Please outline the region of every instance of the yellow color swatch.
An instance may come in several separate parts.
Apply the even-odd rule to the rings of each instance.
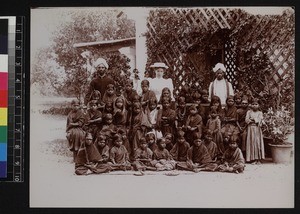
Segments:
[[[0,108],[0,126],[7,126],[7,122],[8,122],[7,118],[8,118],[7,112],[7,108]]]

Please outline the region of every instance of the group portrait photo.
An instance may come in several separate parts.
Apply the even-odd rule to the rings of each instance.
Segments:
[[[87,7],[82,8],[52,7],[31,9],[30,86],[30,207],[96,207],[229,208],[294,208],[294,178],[295,88],[295,10],[291,7]]]

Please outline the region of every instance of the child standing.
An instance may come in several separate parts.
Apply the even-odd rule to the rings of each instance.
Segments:
[[[233,96],[228,96],[226,100],[226,106],[224,110],[224,116],[223,118],[221,132],[223,136],[223,138],[226,136],[232,135],[232,138],[237,139],[238,139],[239,131],[238,127],[237,126],[237,120],[236,122],[237,116],[237,109],[234,104],[234,100]],[[224,145],[226,149],[226,147],[229,145]]]
[[[106,104],[107,103],[114,103],[114,101],[116,98],[117,97],[115,87],[113,84],[108,84],[105,92],[102,99],[102,105]]]
[[[241,151],[238,147],[236,141],[231,141],[228,148],[225,152],[222,158],[222,164],[218,166],[218,170],[224,172],[231,172],[240,173],[244,171],[245,165],[245,161]]]
[[[92,133],[93,138],[95,141],[97,133],[102,129],[102,114],[98,109],[98,102],[95,100],[93,100],[89,102],[90,109],[88,111],[88,119],[86,123],[86,125],[88,128],[88,132]]]
[[[166,133],[170,133],[172,134],[174,133],[175,121],[176,115],[175,111],[170,108],[170,103],[168,100],[164,100],[162,104],[163,108],[158,110],[157,126],[158,128],[162,133],[164,137]]]
[[[143,80],[141,83],[142,92],[141,99],[141,103],[143,107],[144,110],[148,104],[148,103],[150,100],[154,100],[155,99],[157,103],[157,101],[156,96],[154,92],[153,91],[149,89],[150,85],[149,81],[147,80]]]
[[[193,141],[193,140],[197,138],[201,138],[202,134],[202,118],[198,112],[198,111],[195,105],[191,105],[189,109],[189,114],[186,122],[186,126],[187,132],[186,131],[187,140],[190,144],[191,146]]]
[[[113,122],[115,126],[119,129],[121,129],[126,130],[127,116],[127,111],[125,105],[125,100],[121,97],[119,97],[115,99],[114,105]]]
[[[162,89],[161,95],[158,103],[161,104],[162,104],[164,100],[169,100],[171,104],[172,99],[171,94],[171,93],[170,89],[167,87],[166,87]]]
[[[248,110],[246,115],[246,119],[245,120],[248,125],[247,131],[246,150],[246,161],[253,161],[253,164],[261,164],[261,160],[265,158],[264,144],[263,140],[263,136],[261,128],[261,126],[263,118],[263,113],[259,110],[259,106],[258,99],[253,99],[253,101],[251,107],[252,109]]]
[[[67,118],[66,131],[66,137],[68,141],[68,145],[69,149],[73,152],[73,160],[75,161],[76,156],[81,144],[81,142],[83,142],[85,138],[85,133],[83,129],[84,121],[85,123],[85,118],[81,110],[80,109],[80,104],[78,100],[73,100],[71,103],[72,107],[72,111],[68,114]]]
[[[243,99],[241,103],[241,109],[240,107],[237,111],[237,125],[239,129],[240,133],[239,139],[240,145],[242,151],[244,155],[246,150],[246,146],[247,128],[247,124],[245,120],[246,119],[246,115],[249,109],[248,105],[248,101],[247,99]]]
[[[133,110],[132,115],[130,119],[130,129],[129,134],[130,138],[129,141],[131,144],[131,151],[135,151],[138,147],[139,141],[142,136],[143,138],[145,131],[146,133],[146,127],[142,124],[146,124],[144,120],[149,118],[145,117],[144,116],[144,115],[141,104],[137,103],[136,102],[133,106]]]
[[[208,129],[212,132],[212,136],[213,140],[216,144],[218,149],[218,153],[221,154],[222,154],[226,151],[225,150],[223,142],[223,138],[221,132],[221,122],[217,114],[217,112],[215,108],[213,107],[210,113],[210,119],[208,119],[206,127]]]
[[[111,148],[113,145],[113,141],[112,136],[116,131],[115,125],[113,123],[113,118],[112,114],[109,113],[104,116],[104,124],[102,129],[101,132],[102,133],[106,136],[108,142],[108,146]]]
[[[186,121],[187,117],[187,109],[185,99],[186,98],[182,96],[178,98],[178,104],[176,110],[176,118],[175,125],[177,129],[180,128],[185,128]]]
[[[157,102],[156,97],[149,99],[148,106],[146,108],[145,112],[151,125],[152,131],[153,132],[155,133],[155,138],[160,137],[160,133],[161,134],[158,130],[157,123],[158,111],[157,106]]]
[[[102,113],[103,115],[104,118],[106,114],[113,114],[114,113],[113,104],[112,102],[109,102],[105,104],[104,107],[104,108]]]
[[[125,92],[124,90],[123,95],[126,101],[126,107],[127,109],[131,109],[133,102],[134,97],[137,95],[138,95],[136,91],[136,90],[133,89],[133,79],[132,81],[131,79],[127,81],[125,87]]]
[[[211,100],[210,106],[210,110],[213,106],[216,110],[220,120],[222,121],[223,120],[224,112],[222,108],[221,99],[217,96],[213,96]]]

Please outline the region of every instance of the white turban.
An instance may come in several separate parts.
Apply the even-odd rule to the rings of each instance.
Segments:
[[[225,68],[224,64],[220,63],[217,63],[213,69],[214,72],[218,71],[219,69],[223,71],[224,72],[226,72],[226,68]]]
[[[100,65],[101,64],[105,65],[103,66],[106,67],[107,70],[109,66],[108,65],[105,59],[101,58],[99,58],[94,62],[94,66],[96,67]]]

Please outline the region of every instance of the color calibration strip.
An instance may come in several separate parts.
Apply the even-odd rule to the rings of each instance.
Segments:
[[[6,31],[8,32],[6,40],[6,64],[1,62],[1,66],[6,65],[5,76],[1,77],[0,88],[5,88],[5,93],[3,97],[1,93],[1,103],[6,104],[5,110],[0,116],[1,124],[6,118],[6,126],[0,126],[0,142],[5,141],[5,145],[3,149],[1,147],[1,158],[5,159],[1,172],[0,181],[22,182],[24,180],[23,176],[24,168],[23,164],[24,162],[23,137],[24,123],[23,118],[25,107],[23,107],[24,99],[23,92],[24,94],[24,80],[23,71],[24,65],[23,61],[24,51],[24,17],[17,17],[10,16],[6,17],[0,17],[0,20],[8,20],[8,29],[6,26]],[[1,41],[1,51],[3,46],[2,39]],[[3,118],[2,114],[3,114],[7,117]]]
[[[8,19],[0,19],[0,178],[7,178],[7,154],[8,134],[8,127],[7,129],[8,123]]]

